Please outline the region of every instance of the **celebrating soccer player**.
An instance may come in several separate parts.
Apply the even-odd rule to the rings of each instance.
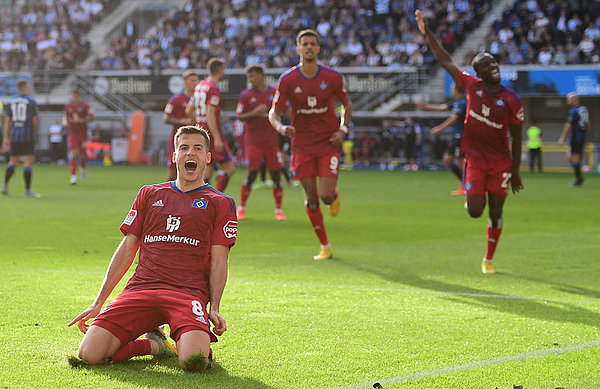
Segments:
[[[175,137],[175,153],[172,158],[177,168],[177,181],[142,187],[120,229],[126,235],[114,254],[99,292],[94,302],[68,325],[76,324],[85,335],[79,348],[79,357],[90,364],[124,361],[134,356],[178,352],[180,365],[187,370],[203,370],[210,366],[211,355],[210,344],[227,329],[225,320],[220,313],[220,301],[226,283],[229,250],[235,244],[237,229],[234,201],[203,182],[204,169],[210,161],[209,137],[206,131],[195,126],[184,126],[179,129]],[[104,303],[131,265],[139,248],[140,253],[138,266],[122,293],[101,312]],[[177,350],[160,331],[152,330],[165,323],[169,324],[172,338],[176,341]],[[88,329],[85,321],[97,317]],[[149,332],[145,339],[136,339],[141,335]],[[209,328],[209,320],[214,325],[212,334]],[[210,312],[206,309],[210,301]]]
[[[269,121],[267,115],[275,93],[275,89],[267,85],[264,80],[264,71],[261,65],[249,65],[246,70],[246,75],[251,87],[241,93],[237,107],[237,119],[246,122],[245,135],[245,147],[248,173],[241,186],[240,204],[237,209],[237,217],[239,221],[245,219],[245,207],[263,159],[273,182],[272,190],[275,201],[275,220],[287,220],[282,210],[283,187],[281,181],[280,172],[283,167],[283,158],[279,146],[279,135]]]
[[[10,154],[9,162],[6,168],[4,181],[2,187],[2,194],[7,195],[9,181],[15,171],[15,167],[19,164],[20,156],[24,156],[24,164],[25,196],[30,197],[39,198],[40,195],[31,190],[32,172],[33,164],[35,159],[34,152],[35,136],[38,124],[38,107],[36,102],[29,94],[30,90],[29,83],[25,80],[19,80],[17,83],[18,94],[11,98],[5,106],[5,116],[3,145],[2,149]]]
[[[327,236],[319,203],[319,197],[327,205],[332,216],[336,216],[340,209],[339,195],[336,188],[339,171],[340,147],[348,130],[352,112],[352,106],[341,75],[329,67],[319,64],[317,59],[320,49],[318,34],[313,30],[304,30],[299,32],[296,39],[297,51],[300,56],[300,63],[281,76],[269,115],[270,122],[279,133],[292,137],[292,153],[291,168],[295,178],[300,180],[305,193],[306,211],[316,234],[320,240],[321,248],[315,260],[333,258],[333,250]],[[281,114],[286,108],[288,100],[291,104],[291,125],[284,125],[281,120]],[[342,103],[341,119],[339,122],[335,111],[334,96]]]
[[[167,152],[167,182],[176,179],[176,168],[172,160],[172,156],[174,152],[174,137],[179,127],[186,125],[194,124],[194,120],[189,117],[186,113],[186,108],[189,101],[194,92],[195,87],[199,80],[198,74],[193,71],[185,71],[182,76],[184,89],[182,93],[174,95],[170,98],[164,109],[163,119],[164,123],[173,125],[173,129],[169,140]]]
[[[86,153],[87,131],[87,123],[93,119],[93,113],[90,107],[86,102],[81,100],[80,92],[74,88],[71,93],[71,101],[65,105],[63,120],[63,125],[66,125],[68,129],[68,135],[67,139],[69,156],[69,162],[71,175],[70,182],[73,186],[77,181],[76,170],[77,172],[77,162],[79,159],[80,167],[81,179],[85,181],[86,177],[85,169],[87,160]]]
[[[563,128],[563,131],[558,142],[561,146],[569,134],[571,134],[570,151],[568,154],[568,158],[572,165],[575,173],[576,181],[570,186],[577,187],[582,185],[584,181],[581,166],[581,161],[585,143],[587,130],[590,128],[589,113],[586,107],[580,104],[578,95],[573,92],[567,94],[567,104],[572,107],[569,113],[568,119]]]
[[[223,135],[220,121],[221,111],[221,99],[222,95],[217,83],[223,78],[225,70],[225,64],[223,60],[217,57],[209,59],[208,64],[209,76],[196,85],[194,93],[186,109],[186,113],[195,120],[196,123],[209,131],[212,140],[211,145],[212,162],[207,166],[204,179],[208,182],[211,178],[214,170],[214,164],[217,163],[220,169],[218,176],[216,188],[222,192],[226,187],[230,177],[235,173],[235,167],[229,146]]]
[[[476,55],[471,63],[478,77],[472,76],[460,70],[452,61],[450,56],[434,36],[420,10],[415,10],[415,16],[419,30],[425,37],[435,57],[452,77],[457,85],[465,91],[467,98],[467,112],[461,148],[466,157],[465,189],[467,198],[467,208],[470,215],[476,218],[481,216],[486,206],[486,192],[489,200],[489,225],[487,231],[487,250],[481,266],[483,273],[495,273],[493,265],[493,257],[502,229],[502,214],[504,202],[511,184],[513,194],[523,189],[519,171],[521,154],[522,128],[524,117],[523,107],[519,96],[511,89],[501,85],[499,66],[491,54],[483,52]],[[512,139],[512,152],[509,146],[509,132]]]

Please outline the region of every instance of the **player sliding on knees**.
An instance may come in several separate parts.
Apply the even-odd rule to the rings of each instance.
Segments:
[[[91,305],[68,324],[76,324],[85,335],[79,347],[79,358],[90,364],[100,364],[123,361],[136,356],[145,355],[178,354],[181,367],[190,371],[199,371],[210,367],[212,359],[210,344],[227,330],[226,320],[220,315],[220,301],[226,284],[229,250],[235,244],[237,233],[235,201],[203,182],[204,170],[211,159],[209,134],[197,126],[183,126],[175,134],[175,151],[172,157],[177,169],[176,181],[142,187],[120,229],[125,236],[114,254],[97,297]],[[132,264],[138,250],[140,254],[135,272],[120,295],[102,310],[105,301]],[[176,350],[159,328],[165,324],[169,324],[171,337],[176,343]],[[95,317],[89,329],[86,322]],[[212,333],[209,327],[209,320],[214,325]],[[145,333],[145,339],[137,339]]]
[[[281,76],[269,115],[270,122],[280,134],[292,137],[292,153],[290,170],[294,172],[294,178],[299,179],[304,190],[306,202],[306,211],[315,232],[321,244],[320,252],[312,258],[319,260],[333,258],[332,246],[328,240],[323,221],[323,216],[319,207],[319,198],[327,205],[332,216],[337,216],[340,208],[339,194],[336,188],[339,171],[340,147],[347,132],[352,112],[352,105],[348,97],[342,76],[331,68],[318,63],[317,57],[320,50],[318,35],[314,30],[303,30],[298,33],[296,40],[300,63]],[[291,105],[291,125],[284,125],[281,120],[281,113],[286,109],[288,100]],[[334,100],[336,96],[343,106],[339,123],[335,110]]]
[[[449,55],[434,36],[420,10],[416,10],[415,15],[418,28],[425,37],[436,59],[453,78],[457,86],[463,89],[467,97],[467,112],[461,146],[461,150],[466,155],[465,176],[465,188],[468,212],[474,219],[482,215],[486,205],[486,193],[489,204],[489,223],[487,231],[487,250],[481,266],[483,273],[494,273],[493,258],[502,229],[503,222],[502,215],[504,202],[509,192],[509,184],[514,194],[521,190],[523,186],[519,172],[521,154],[522,126],[524,119],[523,107],[519,96],[511,89],[501,85],[499,66],[491,54],[482,52],[473,57],[472,65],[476,73],[477,78],[460,70],[452,61]],[[509,147],[509,132],[513,140]]]

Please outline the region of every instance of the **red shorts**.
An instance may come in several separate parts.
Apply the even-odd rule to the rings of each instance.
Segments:
[[[228,143],[224,140],[223,146],[223,150],[220,152],[216,152],[212,143],[211,143],[210,147],[211,157],[211,164],[218,163],[218,164],[222,164],[226,162],[233,161],[233,159]]]
[[[68,134],[67,138],[68,150],[71,151],[76,151],[80,150],[84,152],[86,147],[85,143],[87,142],[87,137],[85,136],[80,136],[76,135]]]
[[[312,177],[330,177],[337,178],[339,174],[339,168],[340,154],[338,150],[317,156],[301,153],[303,152],[293,152],[291,157],[290,168],[294,179],[300,179]]]
[[[505,197],[508,196],[512,172],[512,161],[500,161],[492,164],[483,162],[477,162],[466,160],[465,165],[464,187],[467,195],[485,195],[486,192],[496,195]]]
[[[254,170],[259,168],[262,160],[265,161],[267,169],[271,171],[280,171],[283,167],[283,158],[278,146],[268,147],[261,147],[256,145],[248,144],[246,146],[246,156],[248,169]]]
[[[173,290],[158,289],[154,290],[125,291],[103,309],[92,324],[106,329],[118,338],[123,345],[136,339],[141,335],[154,329],[163,324],[169,324],[171,331],[171,338],[177,342],[183,333],[194,330],[200,330],[209,334],[212,342],[216,342],[217,338],[210,332],[208,317],[206,310],[207,303],[194,296]]]

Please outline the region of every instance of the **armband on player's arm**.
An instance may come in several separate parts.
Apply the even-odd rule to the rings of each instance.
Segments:
[[[347,126],[345,125],[340,125],[339,128],[340,131],[344,132],[344,134],[348,134],[348,130],[349,131]]]

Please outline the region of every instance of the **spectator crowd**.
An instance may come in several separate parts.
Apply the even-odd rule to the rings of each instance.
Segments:
[[[522,64],[556,65],[575,64],[600,64],[600,2],[592,0],[549,0],[545,1],[537,0],[527,0],[523,1],[515,1],[512,6],[507,6],[499,19],[494,21],[485,42],[481,49],[492,53],[501,64],[517,65]]]

